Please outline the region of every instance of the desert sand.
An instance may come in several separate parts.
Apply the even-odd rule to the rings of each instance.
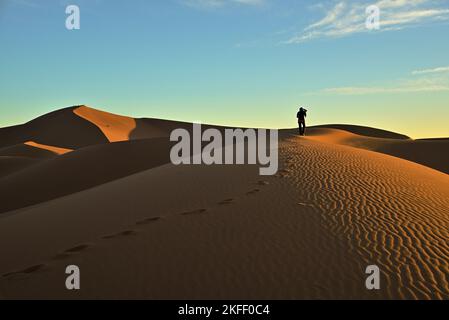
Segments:
[[[169,135],[172,129],[180,127],[188,128],[190,124],[156,119],[136,119],[111,114],[83,106],[58,110],[22,125],[0,129],[0,256],[0,298],[9,299],[87,299],[102,298],[125,299],[382,299],[449,299],[449,211],[448,140],[413,140],[403,135],[371,128],[345,125],[310,128],[307,137],[298,137],[294,130],[281,130],[279,147],[280,169],[276,176],[260,177],[257,166],[173,166],[169,159]],[[69,291],[64,287],[66,265],[79,265],[81,272],[81,291]],[[380,290],[368,291],[365,287],[365,267],[372,264],[378,265],[382,273]]]

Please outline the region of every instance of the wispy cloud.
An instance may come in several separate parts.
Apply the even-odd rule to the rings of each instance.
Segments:
[[[449,76],[445,75],[435,75],[438,71],[433,71],[440,69],[447,69],[449,72],[449,68],[437,68],[435,69],[421,70],[426,72],[417,73],[420,74],[429,74],[433,73],[435,74],[415,78],[399,80],[389,85],[371,86],[352,86],[328,88],[312,93],[315,94],[323,94],[346,95],[357,95],[380,94],[416,93],[429,92],[449,92]]]
[[[311,24],[295,35],[283,42],[287,44],[297,44],[321,38],[332,38],[343,37],[362,32],[369,32],[365,24],[367,16],[366,9],[373,2],[347,1],[340,1],[327,9],[323,18]],[[423,0],[380,0],[374,3],[381,10],[380,15],[380,31],[388,31],[399,30],[427,23],[449,19],[449,6],[442,7],[439,1]]]
[[[416,70],[412,72],[413,75],[428,74],[440,73],[449,72],[449,66],[445,67],[439,67],[431,69],[428,69]]]
[[[233,4],[237,4],[251,6],[256,6],[264,4],[265,0],[183,0],[182,3],[189,6],[199,8],[218,8],[223,7],[227,5]]]
[[[426,85],[424,86],[406,85],[398,87],[347,87],[329,88],[321,91],[321,93],[329,94],[346,95],[357,95],[380,94],[387,94],[408,93],[431,92],[440,92],[449,91],[449,85],[443,85]]]

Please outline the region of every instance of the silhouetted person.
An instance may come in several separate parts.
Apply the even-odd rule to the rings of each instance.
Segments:
[[[299,134],[304,137],[306,129],[306,124],[305,119],[307,115],[307,110],[302,107],[301,106],[297,114],[297,115],[299,130]]]

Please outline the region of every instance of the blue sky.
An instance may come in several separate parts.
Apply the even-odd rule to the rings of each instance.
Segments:
[[[409,0],[337,1],[213,0],[132,0],[128,1],[100,0],[47,1],[27,0],[0,0],[0,60],[0,127],[24,122],[49,111],[71,105],[84,104],[107,111],[139,117],[155,117],[221,124],[278,128],[295,126],[295,113],[299,104],[309,107],[309,124],[348,123],[374,126],[404,133],[416,138],[449,136],[448,122],[449,116],[449,1]],[[78,5],[81,13],[81,29],[72,31],[65,29],[66,5]],[[366,7],[374,4],[380,8],[380,30],[368,30],[365,25]]]

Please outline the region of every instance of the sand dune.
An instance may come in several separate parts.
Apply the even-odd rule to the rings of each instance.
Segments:
[[[89,145],[105,143],[109,142],[102,132],[95,125],[76,115],[73,111],[76,107],[70,107],[49,113],[22,125],[0,129],[0,147],[8,146],[22,143],[28,141],[35,141],[36,143],[70,149],[77,149]]]
[[[449,299],[449,176],[437,170],[440,159],[446,159],[444,140],[419,141],[377,129],[358,127],[309,129],[309,137],[298,137],[287,130],[282,132],[279,148],[281,169],[275,177],[260,177],[257,166],[174,166],[169,163],[169,132],[178,126],[188,128],[190,124],[156,119],[136,119],[134,128],[131,119],[104,113],[85,107],[79,115],[72,109],[65,109],[61,116],[76,127],[66,127],[59,137],[42,141],[43,134],[37,133],[22,141],[0,133],[0,138],[8,137],[0,154],[8,153],[8,141],[21,147],[52,154],[47,157],[0,156],[8,172],[0,179],[0,256],[0,296],[7,298],[46,298],[241,299],[355,298],[360,299]],[[65,290],[63,285],[65,266],[75,264],[81,268],[82,290],[77,292]],[[365,266],[377,264],[382,272],[381,291],[368,291],[365,287]],[[47,150],[23,145],[27,141],[62,148],[74,147],[74,151],[58,155]],[[79,134],[81,142],[76,142],[77,131],[94,126],[93,135]],[[54,121],[53,115],[39,120]],[[399,157],[428,164],[428,167]],[[25,128],[14,128],[23,134]]]
[[[62,109],[46,114],[27,123],[21,125],[4,128],[0,128],[0,149],[6,147],[23,144],[28,141],[34,141],[35,143],[73,150],[92,145],[123,141],[153,138],[168,137],[174,128],[191,128],[191,124],[175,121],[155,119],[140,119],[117,115],[92,108],[87,106],[82,105]]]
[[[130,140],[147,139],[152,138],[169,137],[172,130],[180,127],[188,129],[191,129],[191,124],[174,121],[155,119],[140,119],[122,116],[106,112],[85,106],[81,106],[74,109],[73,112],[77,115],[95,125],[100,129],[110,142],[126,141]]]
[[[19,160],[4,160],[5,167],[0,173],[0,192],[6,197],[0,204],[0,214],[9,211],[40,203],[87,189],[156,166],[169,162],[169,149],[171,144],[168,138],[174,128],[185,128],[191,131],[191,124],[165,120],[151,119],[136,119],[112,114],[84,106],[78,106],[64,109],[45,115],[22,126],[14,127],[17,135],[22,136],[22,140],[30,138],[34,140],[0,149],[0,156],[36,158],[47,161],[36,162]],[[93,125],[99,130],[94,134],[88,134],[83,131]],[[12,139],[11,135],[2,135],[0,130],[0,137],[9,141],[19,141],[19,138]],[[58,145],[51,145],[35,142],[38,141],[54,141]],[[74,144],[75,149],[59,147]],[[29,135],[31,127],[34,135]],[[52,133],[56,138],[49,138]],[[59,122],[67,123],[66,127]],[[79,137],[81,143],[76,142]]]
[[[169,162],[170,142],[165,138],[151,139],[98,145],[84,148],[41,162],[0,179],[0,192],[5,198],[0,204],[0,213],[40,203],[86,189]]]
[[[379,265],[383,273],[388,293],[385,297],[392,298],[449,298],[449,283],[446,277],[449,271],[449,248],[447,240],[449,236],[449,176],[417,164],[381,154],[328,143],[317,143],[311,139],[302,139],[293,138],[287,146],[287,153],[291,155],[286,175],[302,190],[310,203],[319,209],[323,215],[323,223],[338,239],[345,239],[353,252],[357,252],[360,269],[369,264]]]
[[[383,153],[418,163],[449,174],[449,152],[445,151],[449,149],[449,139],[441,139],[417,140],[402,138],[398,134],[386,132],[377,132],[373,129],[364,131],[357,127],[357,130],[353,130],[350,126],[340,126],[345,129],[333,129],[334,125],[330,127],[324,126],[315,127],[308,129],[308,136],[313,139],[318,141],[351,146]],[[357,131],[358,134],[350,133],[353,131]],[[395,136],[399,138],[387,138]]]
[[[280,146],[283,166],[278,177],[270,177],[261,182],[255,166],[227,166],[217,167],[165,165],[88,190],[5,216],[0,225],[0,252],[9,258],[0,271],[5,275],[0,283],[4,297],[127,298],[442,298],[449,297],[447,278],[449,249],[447,243],[449,220],[449,179],[447,175],[407,161],[364,150],[291,137]],[[84,271],[84,290],[76,294],[60,288],[60,274],[68,263],[76,263]],[[378,264],[383,272],[384,288],[381,292],[368,292],[364,287],[364,266],[368,264]]]

